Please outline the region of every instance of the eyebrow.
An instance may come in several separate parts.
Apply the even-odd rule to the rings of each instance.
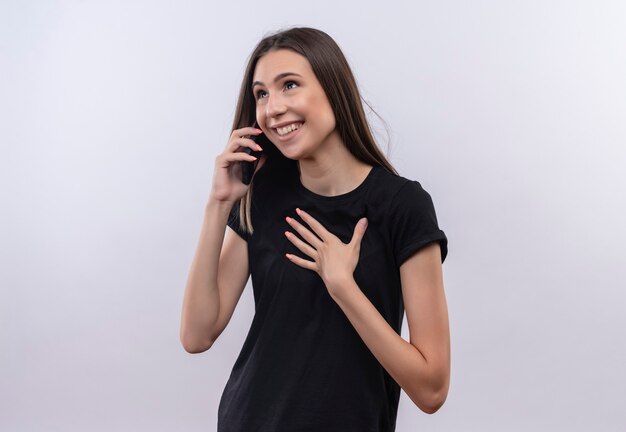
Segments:
[[[273,81],[274,83],[287,76],[293,75],[297,76],[302,77],[302,75],[292,72],[283,72],[275,77]],[[253,88],[257,85],[263,85],[263,83],[259,81],[255,81],[252,85],[252,89]]]

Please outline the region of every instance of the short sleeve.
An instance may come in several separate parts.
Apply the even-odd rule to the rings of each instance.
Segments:
[[[240,226],[239,210],[240,206],[240,202],[238,200],[233,206],[230,213],[228,218],[227,225],[228,226],[247,242],[250,238],[250,234],[244,231]]]
[[[435,210],[430,194],[424,190],[419,182],[410,180],[402,186],[391,200],[389,217],[392,248],[398,267],[419,249],[434,241],[439,242],[441,250],[442,264],[447,256],[447,238],[444,232],[439,228]]]

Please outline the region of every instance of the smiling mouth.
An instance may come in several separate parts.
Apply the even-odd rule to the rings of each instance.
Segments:
[[[292,130],[301,126],[303,122],[299,121],[296,121],[291,123],[284,126],[278,127],[274,127],[273,129],[277,131],[279,133],[286,133],[291,130]]]
[[[302,127],[304,123],[305,122],[298,122],[292,124],[299,125],[295,128],[290,129],[280,128],[274,128],[274,131],[278,137],[281,141],[287,140],[294,136],[298,134],[298,132]],[[279,131],[279,129],[283,131],[287,130],[288,132],[281,134]],[[292,126],[287,126],[290,127]]]

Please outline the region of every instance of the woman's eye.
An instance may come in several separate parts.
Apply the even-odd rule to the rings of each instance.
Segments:
[[[255,98],[257,100],[260,98],[263,93],[265,93],[265,92],[261,90],[256,93]],[[288,81],[285,83],[285,87],[286,87],[290,84],[294,84],[297,86],[299,85],[294,81]]]
[[[292,83],[298,85],[295,81],[287,81],[285,85],[287,86],[288,84]]]

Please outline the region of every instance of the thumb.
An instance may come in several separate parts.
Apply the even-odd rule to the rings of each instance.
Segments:
[[[364,235],[367,228],[368,224],[367,218],[361,218],[358,222],[355,227],[354,233],[352,238],[351,243],[360,243],[360,242]]]

